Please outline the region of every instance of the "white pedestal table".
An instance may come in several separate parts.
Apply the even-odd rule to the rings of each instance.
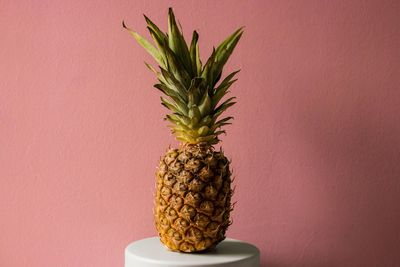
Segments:
[[[200,253],[181,253],[169,251],[160,241],[158,237],[152,237],[133,242],[125,248],[125,267],[259,267],[260,257],[259,250],[254,245],[233,239],[227,239],[223,241],[212,251]]]

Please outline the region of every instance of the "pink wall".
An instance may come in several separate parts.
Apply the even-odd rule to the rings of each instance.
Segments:
[[[123,249],[131,241],[155,234],[152,219],[153,174],[160,155],[169,144],[175,144],[162,120],[164,110],[159,103],[158,92],[151,86],[156,80],[143,64],[149,57],[121,27],[121,19],[145,34],[145,24],[140,14],[144,13],[165,26],[167,7],[172,5],[187,34],[194,28],[199,31],[204,56],[224,37],[238,26],[246,25],[245,35],[229,64],[229,70],[241,68],[240,78],[233,91],[239,103],[230,111],[236,118],[223,142],[224,150],[232,158],[237,188],[235,196],[237,203],[229,236],[255,243],[261,250],[264,267],[400,266],[400,49],[400,1],[138,1],[0,1],[0,267],[98,267],[123,266]]]

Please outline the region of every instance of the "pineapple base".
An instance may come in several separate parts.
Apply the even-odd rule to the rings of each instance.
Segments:
[[[232,209],[231,201],[232,191],[231,186],[232,182],[228,159],[224,155],[222,151],[214,151],[213,147],[206,144],[190,145],[186,144],[177,149],[169,149],[160,161],[156,176],[155,223],[161,242],[171,251],[184,252],[198,252],[212,249],[220,242],[224,240],[226,231],[231,223],[230,216]]]

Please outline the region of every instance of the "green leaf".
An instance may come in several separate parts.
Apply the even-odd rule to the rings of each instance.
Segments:
[[[215,109],[214,113],[213,115],[215,120],[218,116],[219,116],[228,108],[235,104],[237,102],[232,102],[235,98],[236,97],[231,97],[225,101],[219,106]]]
[[[166,117],[169,121],[173,122],[182,129],[189,130],[191,130],[185,125],[188,125],[190,123],[190,119],[183,115],[180,115],[176,113],[172,114],[170,114],[166,115]]]
[[[219,87],[220,87],[229,82],[236,74],[240,72],[240,68],[239,70],[237,70],[233,72],[226,76],[222,82],[220,83]]]
[[[218,121],[214,124],[213,125],[211,129],[213,131],[214,131],[218,128],[222,128],[221,127],[226,125],[230,125],[232,123],[227,122],[233,119],[233,117],[227,117]]]
[[[146,62],[144,62],[144,63],[148,69],[152,71],[152,72],[158,76],[158,74],[160,74],[152,65]]]
[[[152,28],[148,26],[147,28],[154,42],[163,61],[163,65],[160,65],[161,67],[166,68],[168,64],[165,52],[164,47],[165,42],[167,42],[166,39],[161,36],[158,35]]]
[[[171,49],[177,56],[183,64],[186,70],[192,77],[194,76],[192,70],[189,50],[186,42],[181,31],[179,29],[176,22],[174,14],[172,8],[169,8],[168,23],[168,44]]]
[[[217,136],[214,134],[210,134],[212,135],[203,136],[196,138],[196,142],[198,143],[202,142],[206,142],[212,144],[217,144],[218,142]]]
[[[222,70],[224,66],[240,39],[243,33],[243,27],[237,30],[220,44],[217,48],[215,54],[215,63],[213,66],[212,73],[211,78],[212,76],[211,85],[214,86],[218,81],[217,77],[218,78],[222,72]]]
[[[179,120],[179,125],[185,128],[186,126],[187,128],[186,124],[187,126],[190,122],[190,118],[189,118],[186,116],[180,114],[174,113],[175,114],[170,114],[170,116],[172,116]]]
[[[176,139],[179,141],[183,142],[184,143],[191,144],[193,140],[190,139],[186,136],[182,136],[176,135]]]
[[[125,29],[129,31],[129,32],[140,45],[155,59],[160,66],[164,66],[163,58],[162,57],[157,49],[146,39],[140,35],[136,32],[126,26],[124,22],[122,24]]]
[[[199,88],[203,80],[204,79],[200,77],[196,77],[191,80],[191,85],[189,86],[193,87],[191,86],[198,88]]]
[[[165,80],[167,84],[168,85],[176,91],[187,101],[187,91],[184,85],[172,75],[169,72],[162,68],[160,68],[162,76]]]
[[[218,47],[217,50],[222,49],[233,49],[235,48],[231,46],[234,46],[238,43],[235,41],[239,41],[240,38],[243,33],[243,31],[244,27],[241,27],[238,29],[221,43]]]
[[[162,97],[160,97],[161,101],[161,104],[167,108],[168,109],[175,113],[181,114],[187,116],[188,114],[187,108],[185,107],[182,108],[175,103],[171,102],[166,99]]]
[[[199,107],[198,109],[197,105],[193,105],[189,107],[188,116],[191,120],[191,121],[189,125],[190,128],[194,128],[197,124],[199,121],[201,116],[200,114]]]
[[[157,77],[160,82],[166,85],[170,85],[169,84],[166,80],[162,75],[161,73],[156,70],[153,66],[145,62],[144,62],[148,69],[152,71]],[[172,85],[169,86],[173,87]]]
[[[164,84],[155,84],[154,87],[158,89],[173,100],[182,110],[185,105],[185,100],[175,91],[171,89],[167,86]]]
[[[218,135],[222,134],[226,134],[226,131],[225,130],[221,130],[221,131],[214,132],[214,135],[218,136]]]
[[[168,69],[186,88],[190,86],[191,79],[189,74],[180,60],[170,48],[164,44],[164,47],[165,55],[167,59],[167,67]]]
[[[220,120],[215,123],[216,125],[228,122],[230,120],[234,119],[234,117],[228,116],[230,117],[226,117]]]
[[[165,119],[169,121],[175,125],[177,125],[179,122],[180,121],[175,118],[171,117],[171,115],[167,114],[169,115],[166,115]]]
[[[198,107],[196,106],[198,105],[191,105],[193,106],[189,107],[188,117],[191,119],[196,117],[197,118],[199,119],[200,117],[200,112]]]
[[[199,108],[201,116],[203,117],[209,114],[210,114],[211,110],[211,100],[209,96],[207,91],[206,90],[199,105]]]
[[[211,55],[208,59],[202,70],[201,77],[205,79],[205,84],[210,87],[213,87],[209,85],[213,84],[212,83],[213,78],[212,77],[213,72],[212,70],[216,55],[216,51],[214,47]]]
[[[144,17],[148,26],[148,28],[151,28],[155,35],[161,40],[166,40],[168,39],[167,35],[160,30],[157,25],[152,22],[145,14]]]
[[[208,116],[203,117],[199,123],[198,124],[199,126],[203,126],[207,125],[207,126],[211,125],[213,121],[211,116],[210,115],[206,115]]]
[[[171,102],[170,102],[164,98],[163,97],[159,97],[161,98],[162,105],[165,106],[165,107],[173,112],[179,112],[178,108]]]
[[[203,136],[208,134],[210,130],[208,126],[203,126],[201,127],[197,130],[197,131],[199,135],[199,136]]]
[[[193,79],[192,78],[190,86],[187,92],[188,94],[189,102],[188,100],[188,105],[190,106],[194,104],[198,105],[201,99],[200,100],[201,96],[200,85],[203,79],[197,77]]]
[[[148,29],[162,56],[165,62],[165,60],[166,60],[164,51],[163,50],[163,45],[168,39],[167,35],[160,30],[157,25],[155,25],[145,14],[144,17],[148,26],[147,25],[147,29]],[[165,67],[165,66],[166,65],[162,66]]]
[[[212,99],[212,108],[215,108],[221,99],[229,92],[228,90],[230,87],[237,79],[230,81],[226,83],[222,86],[218,87],[215,91],[215,94]]]
[[[179,127],[181,126],[175,126],[177,127],[173,127],[173,134],[175,134],[184,137],[182,136],[186,136],[192,138],[197,138],[199,135],[200,134],[196,131],[190,129],[188,130],[181,128]]]
[[[201,74],[202,68],[202,64],[200,59],[198,42],[199,36],[197,32],[195,31],[194,30],[192,37],[192,39],[190,47],[190,56],[192,68],[192,71],[195,76],[200,76]]]
[[[239,72],[241,70],[237,70],[228,75],[220,84],[217,88],[214,89],[214,94],[212,97],[212,108],[214,109],[222,98],[228,93],[228,90],[230,87],[237,79],[231,81],[231,80],[235,75],[235,74]]]

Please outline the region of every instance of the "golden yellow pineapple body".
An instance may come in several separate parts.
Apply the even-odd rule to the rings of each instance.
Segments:
[[[156,177],[155,223],[162,243],[172,251],[190,252],[206,250],[215,247],[217,243],[225,239],[225,233],[230,223],[231,199],[232,194],[231,183],[231,173],[229,169],[229,162],[222,151],[217,152],[209,145],[184,145],[179,149],[169,149],[160,162]]]

